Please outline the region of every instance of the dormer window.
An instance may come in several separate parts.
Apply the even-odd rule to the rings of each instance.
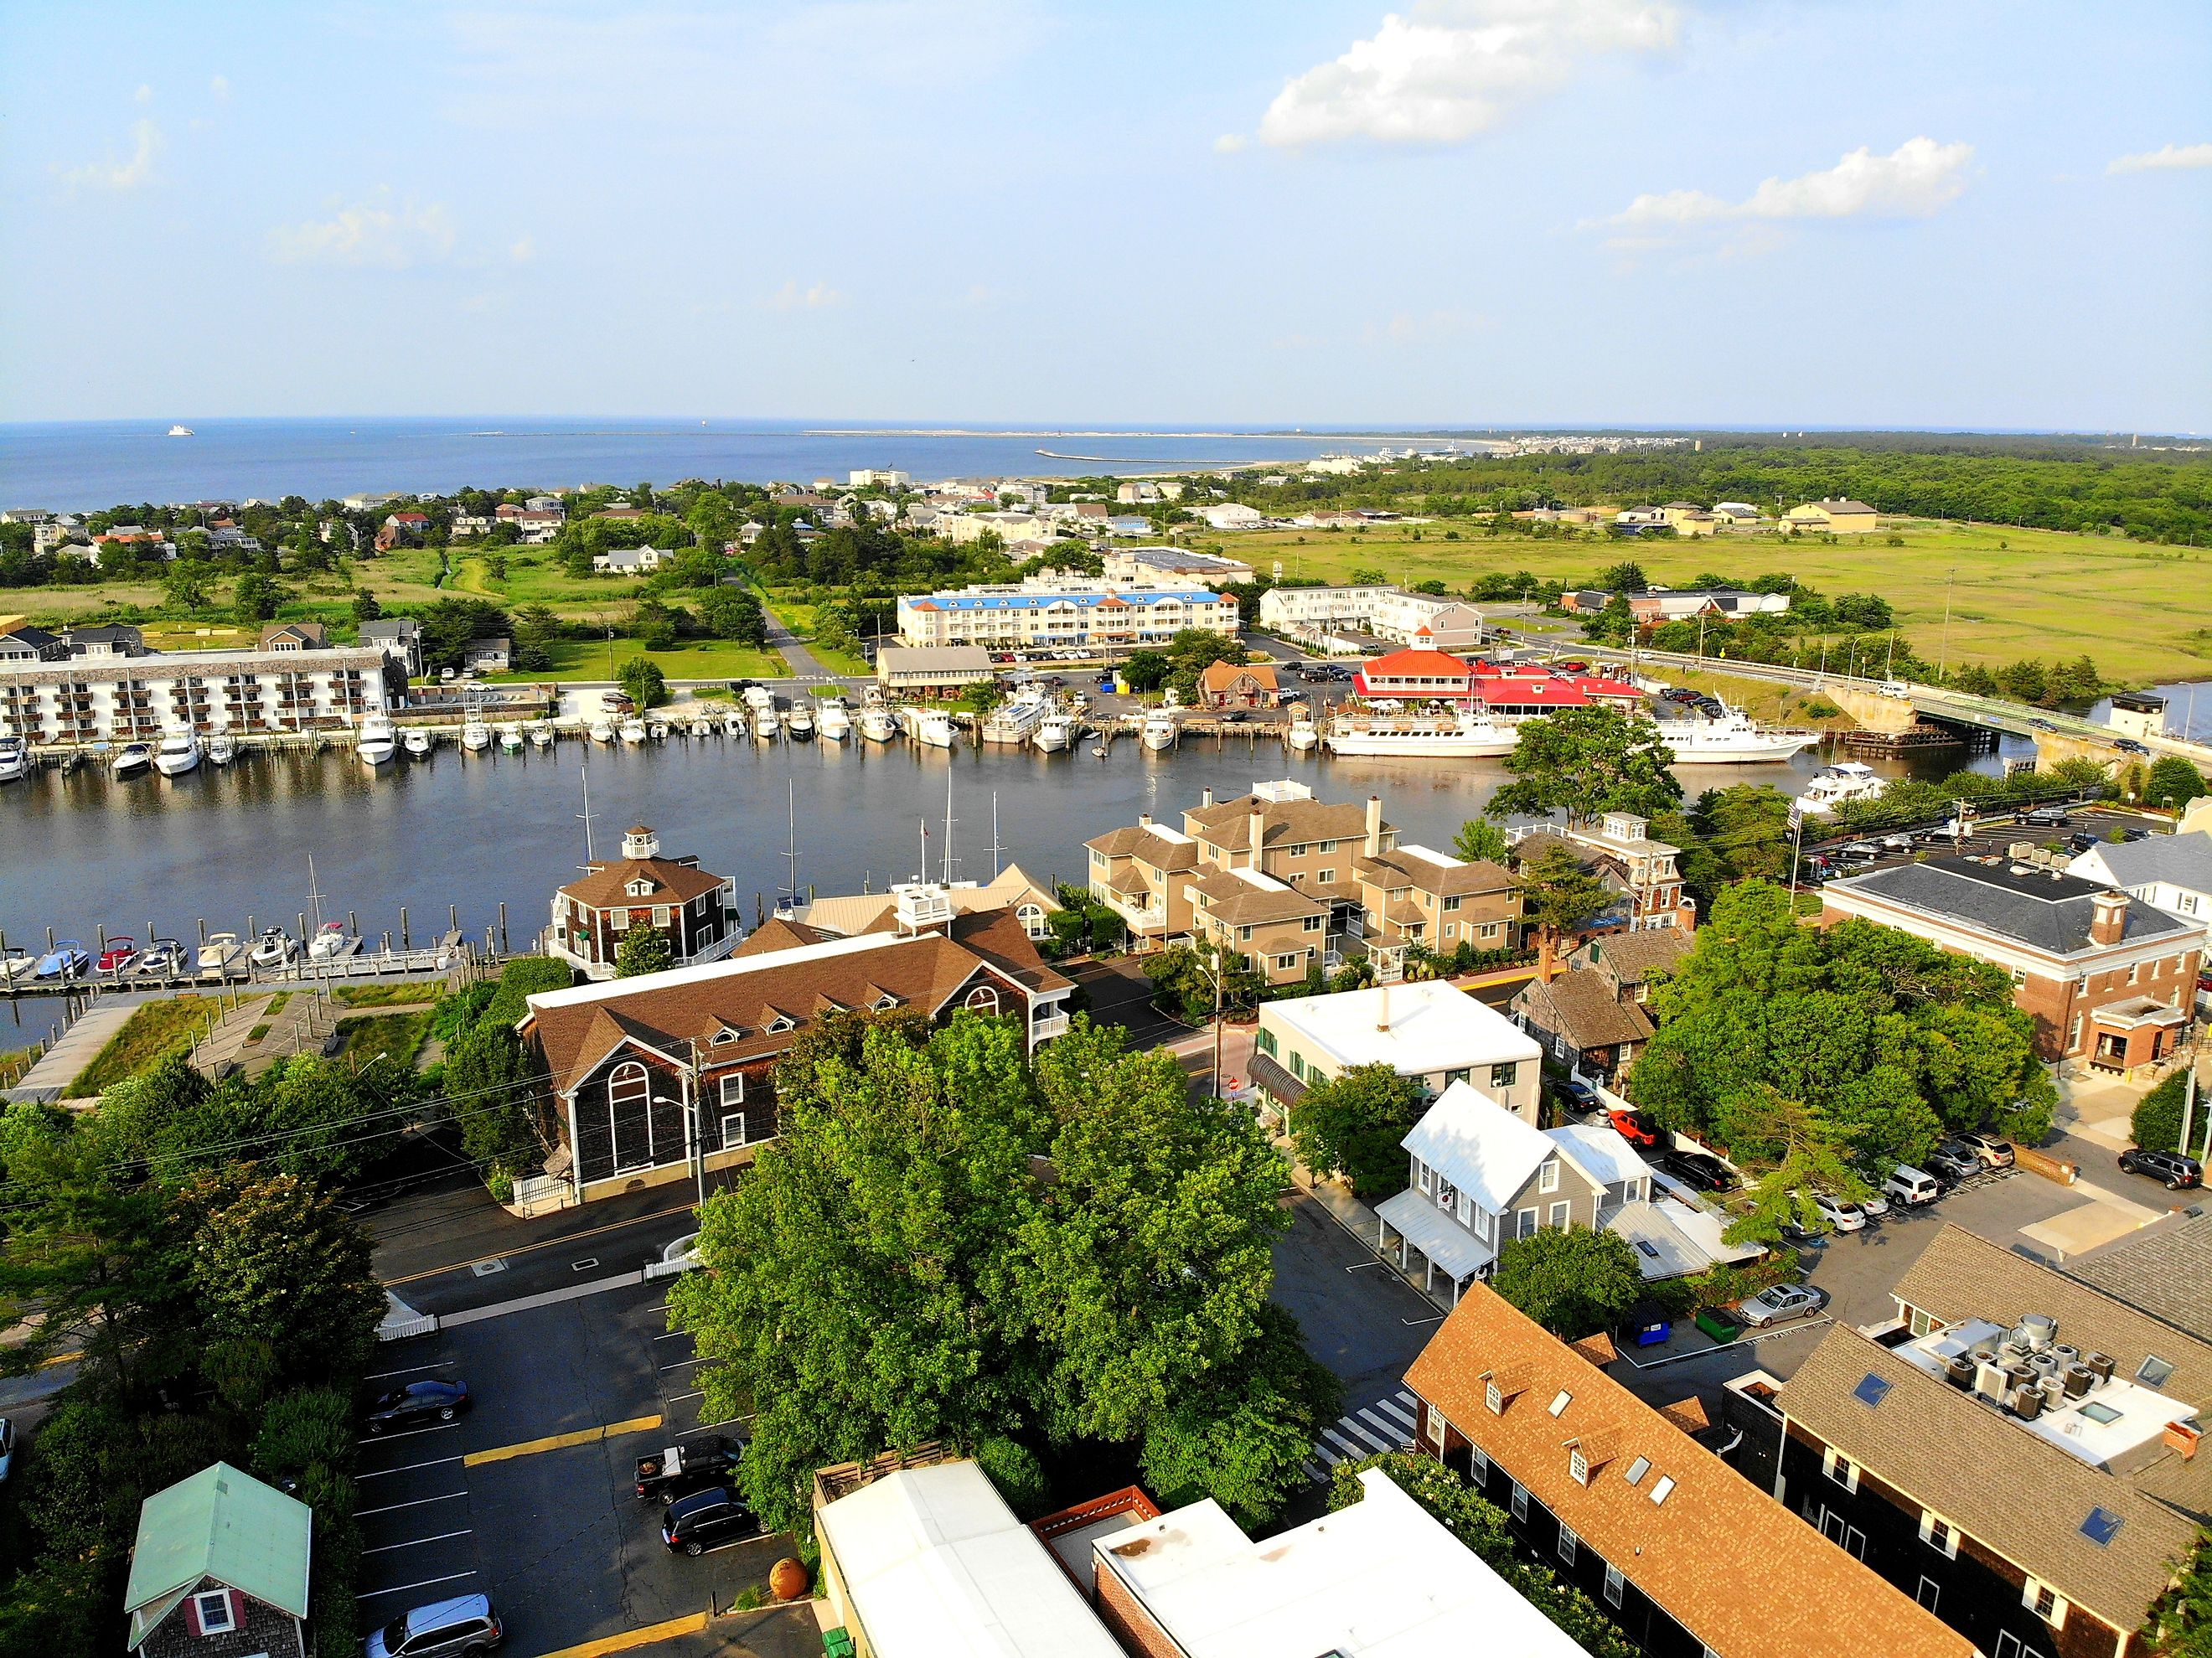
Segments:
[[[788,1016],[779,1013],[770,1019],[763,1028],[766,1034],[780,1034],[795,1029],[796,1022]]]
[[[717,1029],[710,1040],[710,1046],[722,1046],[741,1040],[742,1032],[735,1028],[725,1025]]]
[[[885,1011],[897,1006],[897,999],[889,993],[883,993],[871,1005],[872,1010],[878,1011]]]
[[[653,891],[653,884],[642,878],[636,878],[626,884],[625,890],[628,895],[634,897],[647,897]]]

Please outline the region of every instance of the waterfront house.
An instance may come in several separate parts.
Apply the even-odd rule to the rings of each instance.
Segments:
[[[406,617],[387,617],[359,624],[358,642],[362,647],[379,648],[387,653],[410,673],[419,676],[423,671],[421,647],[422,624],[416,619]]]
[[[1459,1473],[1504,1514],[1513,1540],[1568,1584],[1581,1590],[1644,1651],[1672,1658],[1975,1658],[1976,1646],[1787,1510],[1680,1425],[1675,1407],[1655,1408],[1481,1284],[1471,1284],[1405,1376],[1416,1400],[1416,1446]]]
[[[1537,1120],[1541,1053],[1536,1042],[1498,1011],[1446,982],[1431,981],[1381,985],[1366,989],[1264,1002],[1260,1005],[1251,1079],[1281,1110],[1295,1116],[1296,1104],[1310,1085],[1369,1064],[1386,1064],[1399,1076],[1416,1078],[1431,1096],[1440,1096],[1455,1082],[1469,1082],[1532,1127]]]
[[[1850,1555],[1996,1658],[2132,1658],[2154,1649],[2142,1631],[2212,1513],[2212,1474],[2198,1450],[2203,1410],[2212,1403],[2212,1345],[2119,1298],[1957,1227],[1946,1224],[1894,1284],[1893,1317],[1863,1329],[1837,1323],[1781,1388],[1774,1498]]]
[[[578,1202],[750,1161],[755,1146],[777,1133],[774,1066],[799,1033],[829,1013],[908,1009],[940,1023],[961,1010],[1018,1021],[1029,1048],[1066,1031],[1072,982],[1045,964],[1012,914],[1003,911],[961,917],[926,890],[916,892],[896,931],[837,938],[775,920],[722,961],[532,996],[520,1032],[550,1081],[543,1130],[554,1150],[545,1166]]]
[[[312,651],[329,648],[331,643],[323,623],[310,621],[275,623],[264,628],[259,636],[258,649],[275,653]]]
[[[703,871],[696,854],[663,858],[658,840],[649,827],[637,824],[625,833],[619,859],[588,862],[580,878],[560,888],[555,895],[546,948],[593,979],[611,979],[622,939],[632,927],[651,926],[665,934],[678,965],[717,961],[735,947],[741,934],[733,886],[729,878]]]
[[[2138,841],[2122,843],[2100,842],[2070,861],[2069,873],[2121,890],[2156,909],[2197,922],[2212,936],[2212,825],[2189,832],[2153,835]]]
[[[1272,665],[1252,665],[1220,661],[1210,665],[1200,676],[1198,689],[1203,706],[1214,709],[1273,708],[1280,696],[1276,670]]]
[[[464,671],[479,673],[502,673],[511,671],[513,664],[512,641],[509,638],[500,636],[471,641],[462,650],[462,665]]]
[[[2203,920],[2172,914],[2103,882],[2056,870],[2014,865],[1999,857],[1950,856],[1893,866],[1827,884],[1821,890],[1823,923],[1856,916],[1908,932],[1940,947],[1984,961],[2010,975],[2015,1003],[2035,1021],[2035,1053],[2048,1063],[2078,1059],[2094,1070],[2130,1077],[2177,1048],[2192,1023],[2196,980],[2206,947]]]
[[[307,1658],[313,1515],[307,1505],[219,1461],[143,1500],[124,1599],[128,1650],[148,1658]],[[354,1610],[349,1597],[345,1606],[318,1612],[351,1625]]]
[[[933,883],[956,913],[962,915],[1000,910],[1011,912],[1028,938],[1039,943],[1050,937],[1049,917],[1064,908],[1049,887],[1034,880],[1017,864],[1010,864],[989,882],[958,881]],[[831,938],[896,930],[902,886],[879,892],[819,897],[811,894],[777,901],[776,916]]]
[[[875,665],[878,684],[888,694],[910,698],[955,699],[971,687],[992,680],[994,672],[988,651],[977,644],[925,647],[881,647],[877,653]]]
[[[1487,861],[1469,862],[1421,846],[1407,846],[1355,859],[1351,870],[1359,893],[1364,930],[1370,937],[1420,944],[1439,954],[1449,955],[1465,943],[1481,951],[1517,945],[1523,906],[1519,883],[1505,869]]]

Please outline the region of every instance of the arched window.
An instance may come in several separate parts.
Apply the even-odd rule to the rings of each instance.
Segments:
[[[618,1065],[610,1074],[607,1087],[609,1142],[615,1171],[649,1165],[652,1162],[651,1084],[646,1066],[633,1060]]]
[[[1000,997],[996,987],[985,984],[978,986],[971,991],[965,999],[964,1005],[969,1009],[988,1015],[997,1015],[1000,1011]]]
[[[650,1098],[650,1085],[647,1072],[642,1064],[633,1061],[619,1065],[611,1074],[608,1085],[608,1096],[611,1105],[618,1111],[627,1107],[641,1107]]]

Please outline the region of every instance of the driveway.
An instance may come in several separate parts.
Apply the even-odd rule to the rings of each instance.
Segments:
[[[1095,1023],[1118,1025],[1127,1030],[1132,1049],[1145,1050],[1188,1036],[1191,1029],[1160,1012],[1150,1004],[1151,985],[1143,972],[1143,957],[1125,957],[1076,964],[1065,970],[1084,989],[1089,999],[1088,1011]]]

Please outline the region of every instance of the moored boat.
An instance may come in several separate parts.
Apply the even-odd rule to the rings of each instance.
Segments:
[[[502,752],[512,754],[522,752],[525,741],[523,734],[519,726],[508,725],[500,727],[498,734],[498,741]]]
[[[402,744],[406,753],[412,756],[422,756],[430,754],[434,745],[434,736],[427,727],[414,726],[407,729],[402,740]]]
[[[489,748],[493,739],[490,726],[478,715],[471,714],[464,725],[460,739],[462,747],[467,752],[483,752]]]
[[[956,737],[949,715],[940,710],[908,704],[900,707],[898,719],[906,734],[920,745],[944,749],[954,747]]]
[[[602,717],[592,721],[588,727],[588,736],[592,742],[604,744],[614,743],[617,734],[615,725],[610,719]]]
[[[210,737],[207,744],[205,756],[211,764],[219,767],[227,766],[236,757],[237,749],[235,740],[226,732],[217,732]]]
[[[733,709],[724,716],[723,727],[725,733],[731,738],[742,738],[746,735],[747,727],[744,714]]]
[[[980,743],[1018,744],[1026,742],[1036,732],[1051,709],[1044,692],[1034,686],[1025,686],[1015,691],[1005,701],[985,714],[978,727],[978,739]]]
[[[786,716],[787,734],[794,741],[811,741],[815,733],[815,720],[805,698],[794,699]]]
[[[357,752],[362,762],[373,768],[386,765],[392,760],[397,751],[396,728],[389,717],[380,712],[372,712],[364,717],[356,736]]]
[[[142,743],[134,743],[127,745],[114,755],[110,762],[111,774],[119,779],[136,775],[150,768],[153,762],[153,751],[150,745]]]
[[[1292,720],[1287,730],[1285,741],[1293,752],[1308,752],[1317,747],[1320,738],[1320,730],[1311,719],[1300,714]]]
[[[1738,764],[1782,762],[1821,740],[1819,731],[1764,726],[1753,722],[1740,709],[1729,708],[1717,719],[1685,719],[1661,722],[1656,729],[1679,764]]]
[[[833,696],[822,701],[817,720],[817,732],[824,741],[842,743],[852,732],[853,720],[842,697]]]
[[[1328,726],[1324,739],[1331,752],[1349,756],[1410,756],[1428,758],[1498,758],[1514,751],[1518,732],[1510,726],[1471,710],[1411,711],[1360,708],[1338,714]]]
[[[541,750],[550,749],[556,739],[556,732],[550,722],[540,720],[528,727],[529,740],[534,747]]]
[[[1064,750],[1070,745],[1076,733],[1076,721],[1069,715],[1057,711],[1047,714],[1037,725],[1030,740],[1040,751],[1049,753]]]
[[[190,731],[178,731],[166,734],[155,750],[153,762],[155,769],[165,776],[175,776],[194,770],[200,762],[202,750],[196,734]]]
[[[1144,718],[1139,732],[1140,744],[1148,751],[1164,751],[1176,747],[1179,734],[1179,726],[1172,710],[1164,707],[1150,710]]]
[[[886,743],[894,739],[897,733],[896,724],[889,709],[881,703],[869,703],[862,708],[858,720],[858,728],[862,737],[872,742]]]
[[[645,722],[636,715],[633,714],[623,719],[617,727],[619,736],[625,744],[641,745],[648,740],[648,730]]]
[[[1829,816],[1839,804],[1876,799],[1887,788],[1887,782],[1864,763],[1846,761],[1827,767],[1812,779],[1804,791],[1796,797],[1794,805],[1802,815]]]
[[[28,768],[27,748],[22,738],[0,736],[0,782],[13,780],[25,775]]]

